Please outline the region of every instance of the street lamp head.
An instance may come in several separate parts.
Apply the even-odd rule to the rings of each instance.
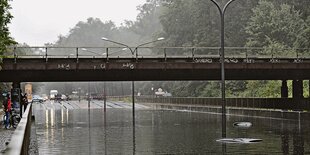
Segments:
[[[103,37],[100,39],[103,40],[108,41],[110,39]]]
[[[166,39],[163,37],[161,37],[156,40],[159,41]]]
[[[81,48],[82,51],[87,51],[87,49],[85,48]]]

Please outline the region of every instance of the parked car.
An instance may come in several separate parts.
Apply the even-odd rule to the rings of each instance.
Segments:
[[[32,102],[40,102],[40,103],[44,102],[44,100],[41,96],[37,95],[33,95],[32,100]]]

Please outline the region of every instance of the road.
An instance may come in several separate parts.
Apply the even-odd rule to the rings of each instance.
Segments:
[[[53,101],[48,101],[41,103],[34,103],[36,110],[42,110],[47,109],[45,110],[54,109],[87,109],[88,107],[88,101],[84,100],[78,101],[60,101],[60,102],[51,100]],[[106,104],[106,108],[118,108],[131,109],[132,107],[132,105],[133,104],[120,101],[107,101]],[[104,108],[104,101],[98,100],[91,100],[90,103],[90,109],[99,109]],[[139,104],[135,104],[135,108],[138,109],[146,109],[150,107]]]

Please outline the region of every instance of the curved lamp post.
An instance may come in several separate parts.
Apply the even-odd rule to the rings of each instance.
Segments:
[[[225,12],[228,6],[235,0],[231,0],[227,2],[223,8],[223,10],[220,6],[215,0],[211,0],[217,7],[219,11],[221,20],[221,40],[220,38],[221,44],[220,52],[221,58],[221,88],[222,106],[222,137],[225,138],[226,136],[226,107],[225,90],[225,64],[224,66],[225,61],[224,50],[224,30],[225,32],[224,24],[224,20]]]
[[[134,55],[134,50],[131,50],[133,49],[128,46],[128,45],[118,42],[114,41],[104,37],[102,37],[101,40],[109,42],[123,46],[127,48],[131,51],[132,55]]]
[[[164,38],[162,37],[158,38],[155,40],[149,42],[143,43],[135,47],[134,50],[129,46],[125,44],[115,41],[109,39],[104,37],[100,38],[104,41],[110,42],[116,44],[123,46],[129,49],[130,50],[132,55],[134,55],[135,51],[136,53],[136,57],[137,55],[137,49],[142,46],[153,43],[159,41],[164,40]],[[135,98],[134,89],[134,81],[132,81],[132,102],[133,106],[132,104],[133,112],[133,119],[135,115],[135,101],[134,96]]]
[[[96,52],[90,50],[86,48],[83,48],[80,50],[91,53],[98,55],[104,55],[105,53],[100,54]]]

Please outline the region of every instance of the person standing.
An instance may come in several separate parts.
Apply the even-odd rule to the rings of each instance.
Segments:
[[[6,117],[5,124],[5,128],[8,129],[9,127],[10,120],[11,106],[11,101],[10,96],[8,93],[7,95],[3,102],[3,106],[5,113]]]
[[[24,112],[26,110],[28,103],[27,93],[25,93],[23,97],[22,95],[22,102],[21,100],[23,107],[24,105]]]
[[[20,93],[20,108],[19,106],[20,110],[20,118],[22,118],[23,111],[22,110],[24,104],[23,101],[24,103],[23,99],[23,95],[21,91]]]

